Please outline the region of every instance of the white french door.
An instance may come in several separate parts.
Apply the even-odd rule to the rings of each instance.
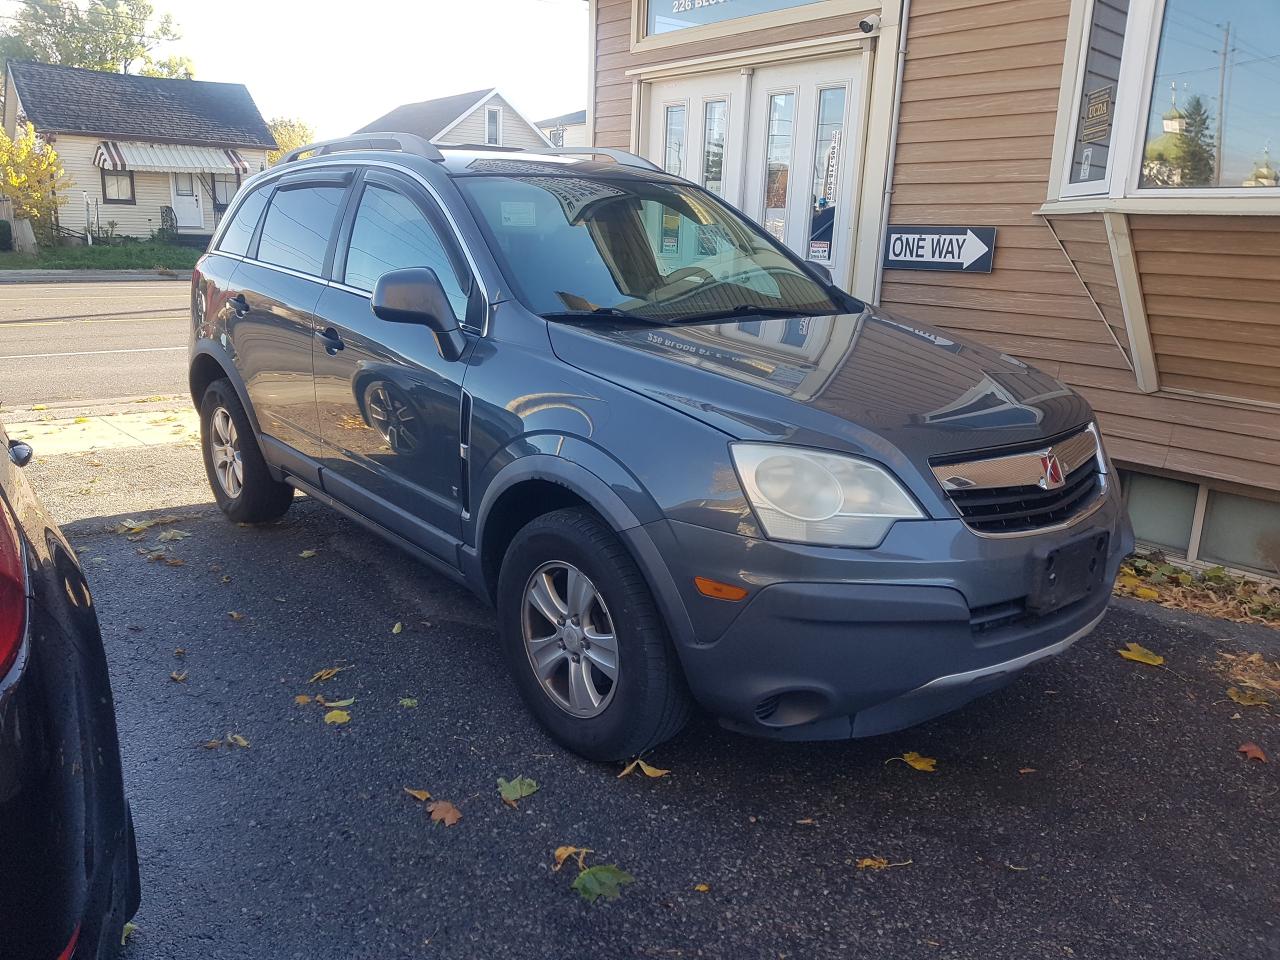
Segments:
[[[859,54],[759,66],[745,80],[739,69],[653,82],[648,90],[644,150],[662,168],[712,189],[736,205],[802,257],[827,264],[838,284],[847,287],[852,278],[855,183],[861,159],[857,151],[863,121]]]

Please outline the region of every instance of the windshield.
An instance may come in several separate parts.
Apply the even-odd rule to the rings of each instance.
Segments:
[[[508,275],[529,308],[544,316],[601,314],[667,323],[722,319],[737,315],[817,315],[844,312],[845,305],[744,219],[707,192],[682,184],[580,176],[470,176],[457,181],[485,226]]]

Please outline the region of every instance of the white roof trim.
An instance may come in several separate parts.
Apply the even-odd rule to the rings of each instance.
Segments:
[[[500,95],[499,88],[492,88],[474,104],[460,114],[457,118],[431,138],[431,143],[440,144],[445,142],[443,138],[455,127],[494,97]],[[552,146],[551,141],[540,128],[521,113],[510,101],[503,97],[503,104],[548,146]]]

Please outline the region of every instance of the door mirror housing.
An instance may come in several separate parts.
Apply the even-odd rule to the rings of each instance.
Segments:
[[[833,278],[830,269],[824,264],[818,261],[812,260],[806,260],[805,265],[809,272],[827,285],[833,285]]]
[[[376,282],[371,299],[371,306],[375,315],[388,322],[419,324],[433,330],[441,356],[450,362],[460,358],[467,344],[451,304],[435,271],[426,267],[414,267],[394,270],[381,275]]]

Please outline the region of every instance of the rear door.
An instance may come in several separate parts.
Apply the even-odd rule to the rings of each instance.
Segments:
[[[380,274],[403,267],[426,266],[437,272],[460,323],[478,328],[483,322],[484,300],[453,234],[434,200],[415,181],[389,170],[366,170],[346,214],[331,273],[334,282],[324,293],[316,312],[323,318],[316,340],[315,385],[324,452],[322,480],[326,491],[436,555],[456,564],[464,502],[460,433],[462,382],[467,357],[451,362],[441,358],[433,333],[424,326],[386,322],[373,315],[369,296]]]
[[[324,273],[331,256],[340,213],[352,175],[352,171],[320,171],[281,179],[275,185],[257,231],[248,248],[247,257],[234,274],[229,329],[239,367],[263,433],[312,457],[319,452],[320,433],[316,410],[312,358],[316,330],[315,309],[325,288]]]

